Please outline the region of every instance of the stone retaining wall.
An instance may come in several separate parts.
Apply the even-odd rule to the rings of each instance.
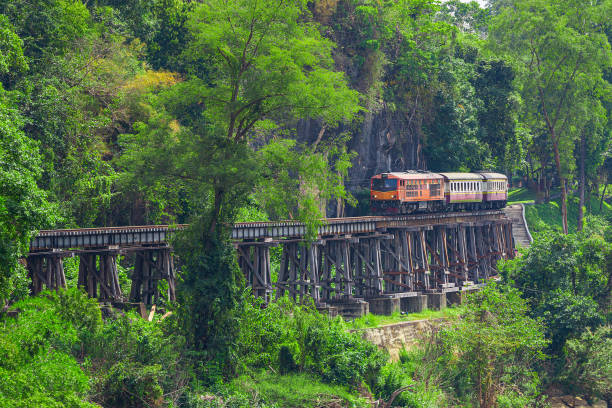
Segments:
[[[392,360],[397,361],[400,350],[415,345],[430,334],[433,328],[440,326],[447,319],[443,318],[431,319],[411,321],[391,324],[373,328],[359,329],[353,331],[361,333],[362,338],[376,345],[380,348],[388,351]]]

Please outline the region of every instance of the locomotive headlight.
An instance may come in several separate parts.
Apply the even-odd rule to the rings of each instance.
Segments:
[[[372,196],[375,198],[377,198],[377,195]]]

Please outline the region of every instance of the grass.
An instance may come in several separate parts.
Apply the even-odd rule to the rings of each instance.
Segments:
[[[523,188],[511,188],[508,192],[508,204],[523,203],[534,203],[536,196],[535,192],[530,191],[529,189]]]
[[[396,312],[391,315],[375,315],[369,313],[366,315],[356,319],[348,325],[353,329],[357,329],[377,327],[389,324],[398,323],[409,321],[454,317],[459,316],[463,309],[460,307],[449,307],[440,311],[436,311],[428,309],[420,313],[405,314],[403,315],[398,312]]]
[[[525,215],[529,228],[532,233],[542,232],[550,229],[562,231],[562,223],[560,205],[560,201],[556,200],[548,203],[537,204],[525,206]],[[585,211],[585,215],[593,215],[598,216],[606,220],[612,220],[612,206],[604,201],[601,212],[599,209],[599,200],[593,195],[590,199],[590,204],[591,212]],[[569,232],[576,232],[579,201],[577,197],[570,196],[568,200],[568,224]],[[586,222],[590,222],[587,218]]]
[[[317,381],[305,373],[299,373],[283,375],[274,374],[269,372],[260,372],[251,376],[247,375],[240,376],[232,381],[232,388],[237,389],[242,393],[253,397],[257,396],[267,404],[280,407],[319,407],[323,406],[362,407],[370,406],[365,399],[351,393],[347,386],[325,384]]]

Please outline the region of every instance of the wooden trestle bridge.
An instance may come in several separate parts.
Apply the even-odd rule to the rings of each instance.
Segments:
[[[496,264],[499,259],[513,258],[512,222],[500,210],[473,212],[424,214],[397,216],[376,216],[330,219],[319,229],[317,239],[309,244],[304,241],[305,225],[294,221],[242,223],[235,224],[232,236],[239,264],[254,295],[267,301],[287,293],[298,301],[310,297],[319,306],[353,303],[365,303],[373,300],[409,298],[420,294],[463,291],[497,274]],[[55,289],[66,285],[62,259],[76,256],[80,257],[78,283],[90,296],[105,301],[126,301],[153,304],[160,295],[160,287],[164,287],[170,300],[174,300],[176,273],[169,238],[174,231],[186,227],[180,226],[140,226],[41,231],[31,242],[27,262],[33,293],[38,293],[45,287]],[[133,261],[129,299],[124,299],[121,291],[116,261],[119,254]],[[280,257],[280,270],[272,273],[271,256]],[[165,280],[167,285],[159,285],[160,280]]]

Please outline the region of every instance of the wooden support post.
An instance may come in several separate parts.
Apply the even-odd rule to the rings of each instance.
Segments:
[[[316,305],[320,304],[320,285],[318,280],[319,272],[319,246],[313,243],[314,244],[310,244],[309,251],[309,269],[310,291],[310,295],[314,301]]]
[[[374,293],[371,294],[371,296],[378,296],[382,294],[383,290],[383,272],[381,266],[381,248],[380,239],[374,239],[374,253],[373,255],[375,259],[374,262],[375,278]]]
[[[280,267],[277,279],[276,286],[276,299],[280,299],[286,292],[289,279],[288,262],[288,249],[286,244],[281,246],[282,249]]]

